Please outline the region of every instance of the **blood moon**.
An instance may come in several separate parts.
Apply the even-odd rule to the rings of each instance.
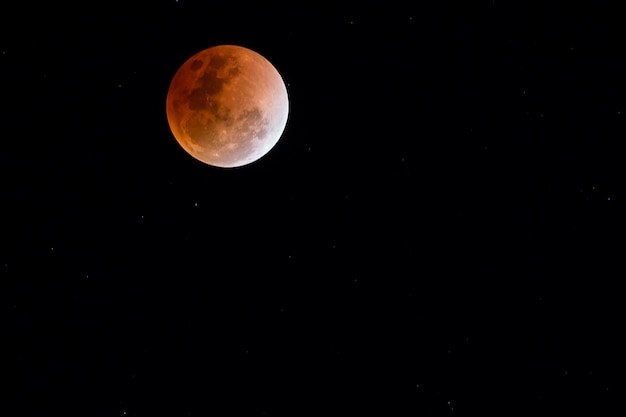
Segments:
[[[167,119],[173,135],[185,151],[198,160],[213,166],[229,168],[242,166],[254,162],[269,152],[279,140],[285,128],[289,111],[288,95],[283,79],[274,66],[260,54],[244,47],[232,45],[219,45],[204,50],[190,57],[176,72],[169,87],[166,103]]]

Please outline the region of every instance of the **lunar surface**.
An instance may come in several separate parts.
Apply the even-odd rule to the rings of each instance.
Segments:
[[[243,166],[258,160],[270,151],[280,139],[286,125],[289,111],[288,95],[283,79],[273,65],[261,55],[247,48],[231,45],[220,45],[201,51],[187,60],[176,73],[170,84],[166,102],[167,119],[173,135],[185,151],[195,158],[209,165],[226,168]]]

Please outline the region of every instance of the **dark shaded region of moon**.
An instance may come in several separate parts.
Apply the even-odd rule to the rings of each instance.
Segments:
[[[286,125],[289,109],[288,96],[283,79],[271,63],[258,53],[243,47],[231,45],[221,45],[201,51],[186,61],[176,73],[170,85],[166,103],[168,123],[178,143],[193,157],[207,164],[220,167],[236,167],[254,162],[269,152],[279,140]]]

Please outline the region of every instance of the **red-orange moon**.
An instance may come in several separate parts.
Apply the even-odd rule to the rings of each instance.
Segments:
[[[288,96],[284,81],[278,71],[266,58],[254,51],[240,46],[221,45],[206,49],[190,57],[176,72],[169,87],[166,103],[167,119],[173,135],[185,151],[198,160],[213,166],[229,168],[242,166],[254,162],[269,152],[279,140],[286,126],[289,110]]]

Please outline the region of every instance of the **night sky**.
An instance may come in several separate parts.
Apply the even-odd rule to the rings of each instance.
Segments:
[[[624,393],[615,381],[623,376],[623,295],[626,194],[626,34],[622,13],[595,2],[472,1],[311,3],[253,6],[232,2],[173,0],[166,2],[87,2],[82,5],[11,3],[0,5],[0,89],[3,109],[0,154],[2,311],[9,323],[2,342],[7,364],[6,417],[72,416],[317,416],[570,415],[574,412],[604,417],[623,407]],[[214,168],[193,159],[177,144],[166,121],[165,100],[170,81],[181,64],[198,51],[220,44],[242,45],[263,55],[279,70],[287,86],[291,106],[286,130],[277,145],[262,159],[239,169]]]

